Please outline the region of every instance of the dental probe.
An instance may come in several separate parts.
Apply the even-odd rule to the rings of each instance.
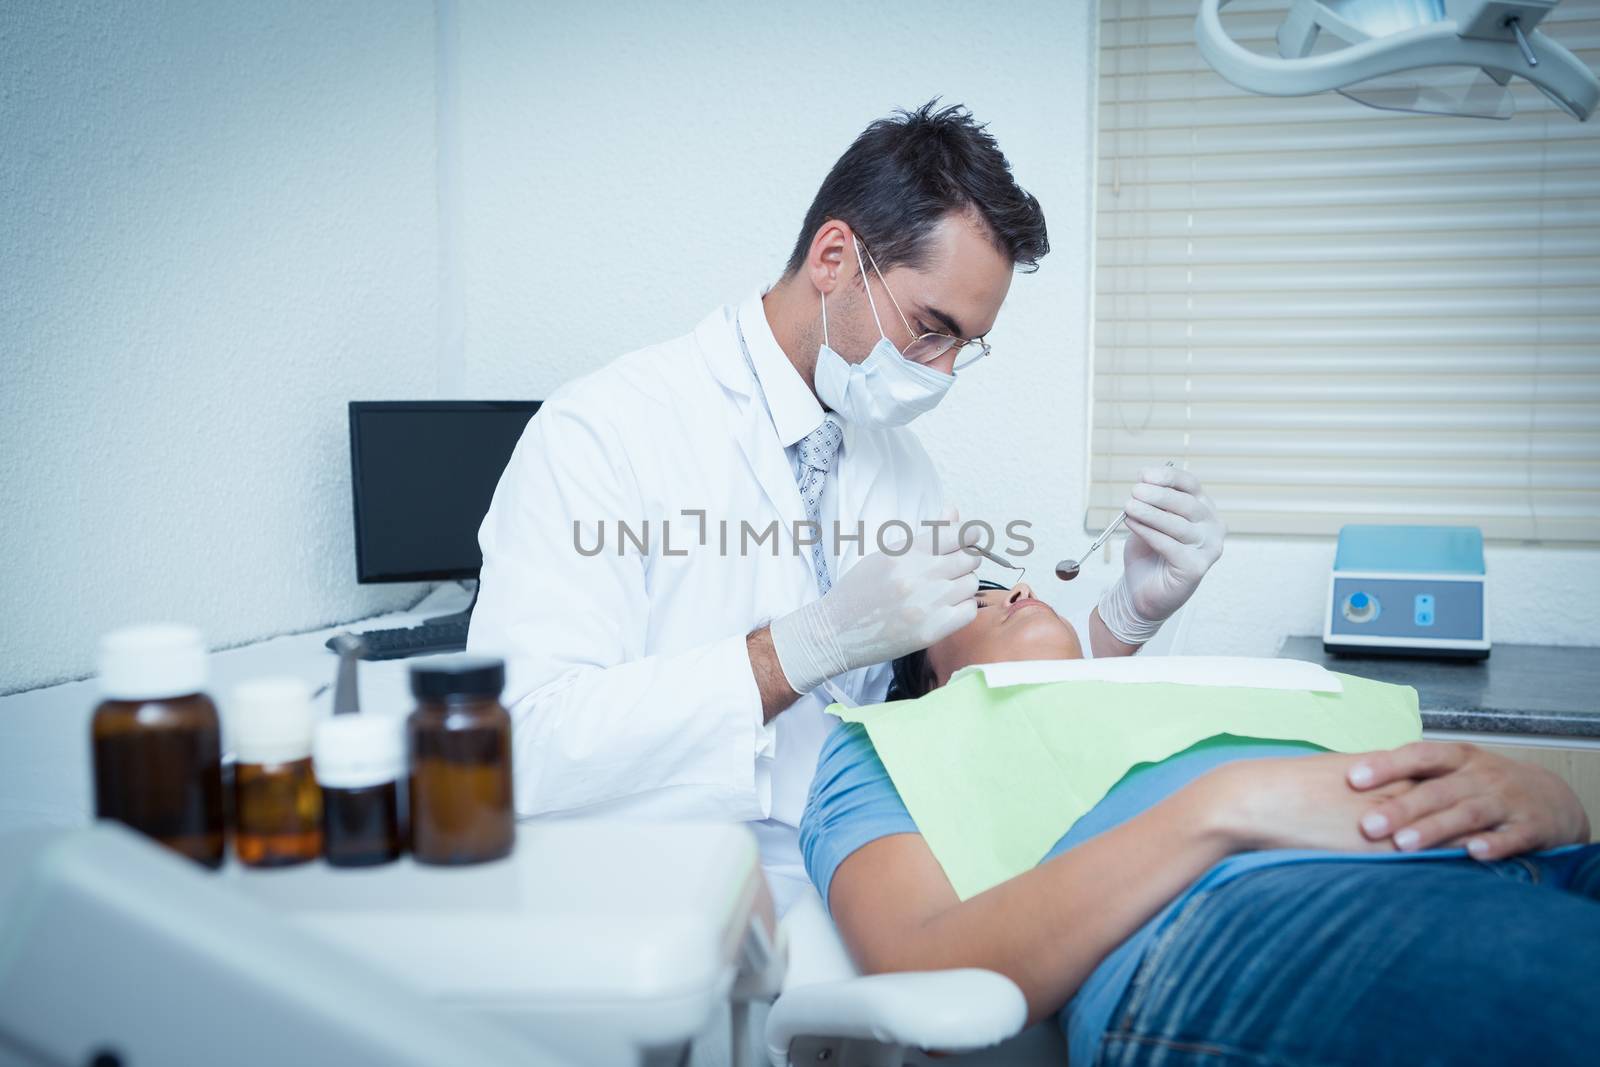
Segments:
[[[972,545],[969,550],[977,553],[994,563],[1008,570],[1017,572],[1015,582],[1008,582],[1003,584],[1008,588],[1020,583],[1026,575],[1026,569],[1000,555],[976,545]]]
[[[970,551],[974,552],[995,563],[1008,569],[1021,571],[1023,569],[990,551],[982,548],[976,545],[968,546]]]
[[[1081,560],[1088,560],[1126,519],[1127,515],[1125,508],[1118,515],[1089,546],[1080,560],[1064,559],[1056,564],[1055,571],[1057,578],[1063,581],[1069,581],[1077,577],[1081,569]],[[1173,467],[1176,463],[1170,459],[1164,463],[1166,467]]]

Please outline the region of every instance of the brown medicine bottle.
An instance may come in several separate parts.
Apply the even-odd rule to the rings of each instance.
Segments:
[[[511,726],[509,714],[499,702],[505,674],[502,660],[468,655],[453,655],[421,659],[411,666],[411,687],[419,705],[407,719],[412,759],[411,806],[412,848],[416,861],[433,864],[468,864],[503,858],[512,850],[515,830],[512,801]]]
[[[228,714],[236,760],[234,770],[235,851],[241,863],[254,867],[286,866],[316,859],[322,852],[322,817],[320,789],[315,779],[311,757],[313,722],[309,688],[296,677],[254,679],[235,688]]]
[[[92,715],[91,736],[96,817],[117,820],[207,867],[221,867],[224,848],[224,807],[219,722],[215,704],[205,695],[206,655],[200,632],[188,626],[157,624],[124,628],[105,635],[99,644],[98,673],[103,700]]]
[[[404,850],[399,821],[399,793],[406,777],[405,722],[394,716],[356,713],[336,715],[317,723],[313,744],[313,763],[317,780],[322,787],[324,855],[332,866],[352,867],[371,866],[396,860]]]

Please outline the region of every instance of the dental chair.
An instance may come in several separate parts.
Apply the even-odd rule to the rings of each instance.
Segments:
[[[945,1064],[978,1065],[1065,1064],[1066,1044],[1054,1018],[1025,1029],[1027,1010],[1023,994],[1013,982],[998,973],[974,968],[862,976],[856,969],[818,894],[813,889],[793,904],[780,923],[780,941],[788,955],[782,991],[770,1009],[765,1028],[767,1052],[773,1066],[896,1067],[901,1064]]]

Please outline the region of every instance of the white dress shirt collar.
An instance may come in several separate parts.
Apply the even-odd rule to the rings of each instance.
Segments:
[[[824,415],[823,407],[777,342],[766,316],[762,298],[765,292],[759,291],[739,305],[738,312],[739,325],[749,351],[781,445],[786,448],[793,446],[822,423]]]

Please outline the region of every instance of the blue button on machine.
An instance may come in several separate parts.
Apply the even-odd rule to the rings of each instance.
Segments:
[[[1434,621],[1434,599],[1432,595],[1426,594],[1416,594],[1414,601],[1414,621],[1417,626],[1432,626]]]
[[[1342,614],[1351,624],[1362,625],[1370,623],[1377,619],[1380,613],[1380,605],[1376,596],[1370,596],[1364,591],[1353,591],[1346,597]]]

